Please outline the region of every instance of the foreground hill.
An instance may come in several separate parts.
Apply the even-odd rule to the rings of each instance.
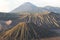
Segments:
[[[40,33],[39,28],[39,27],[33,23],[28,23],[22,22],[16,25],[16,26],[9,30],[0,35],[0,39],[3,40],[28,40],[37,39],[41,38],[39,36],[39,31]]]
[[[26,22],[21,22],[11,29],[10,29],[5,32],[4,32],[0,34],[0,38],[1,40],[40,40],[41,37],[49,37],[49,36],[53,36],[54,34],[53,33],[55,33],[55,32],[51,32],[50,30],[44,28],[42,28],[38,26],[33,23],[26,23]],[[52,33],[51,35],[50,33]],[[50,32],[50,33],[49,32]],[[47,33],[47,34],[46,33]],[[52,35],[53,34],[53,35]],[[56,34],[55,34],[56,35]],[[47,35],[47,36],[46,36]]]
[[[52,12],[48,13],[49,12],[45,12],[41,14],[37,13],[33,14],[30,13],[28,14],[20,14],[19,13],[18,18],[15,22],[15,23],[18,22],[17,25],[1,33],[0,34],[0,39],[3,40],[40,40],[40,38],[44,38],[51,37],[60,36],[60,14],[57,14]]]

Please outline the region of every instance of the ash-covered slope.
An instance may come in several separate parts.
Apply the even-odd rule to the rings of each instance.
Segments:
[[[59,35],[55,32],[54,31],[50,31],[50,29],[48,29],[41,27],[38,26],[33,23],[20,22],[20,23],[16,25],[16,26],[11,29],[10,29],[5,32],[0,33],[0,39],[3,40],[40,40],[40,38],[47,37],[51,37]]]
[[[40,38],[39,35],[40,30],[39,32],[39,27],[33,23],[28,23],[22,22],[16,25],[16,26],[9,30],[5,32],[4,32],[0,35],[0,39],[3,40],[28,40],[39,39]]]
[[[40,40],[41,37],[47,37],[60,36],[60,30],[59,32],[60,28],[60,14],[58,14],[51,12],[52,13],[48,13],[38,14],[39,13],[35,14],[20,14],[19,18],[18,19],[20,23],[18,24],[14,27],[4,32],[0,33],[0,39],[3,40]],[[58,32],[57,33],[57,31],[58,31]]]
[[[60,14],[57,14],[53,12],[47,13],[47,12],[45,12],[40,14],[39,13],[36,13],[36,14],[22,14],[20,15],[20,18],[19,18],[20,22],[26,22],[26,23],[29,23],[31,22],[38,26],[41,28],[41,30],[43,30],[41,33],[41,35],[40,35],[41,37],[46,37],[46,36],[56,36],[56,34],[55,33],[59,34],[57,36],[60,36]],[[44,30],[46,30],[45,32]],[[47,31],[47,33],[45,33]],[[53,33],[51,33],[52,31]],[[57,32],[57,31],[59,31]],[[48,30],[48,31],[47,30]]]
[[[24,15],[22,14],[19,19],[21,22],[28,22],[26,23],[32,22],[37,25],[41,27],[47,27],[52,28],[50,27],[54,28],[58,27],[59,29],[60,25],[60,14],[52,13],[54,12],[48,13],[44,13],[46,12],[39,14],[40,13],[34,14],[28,14]]]

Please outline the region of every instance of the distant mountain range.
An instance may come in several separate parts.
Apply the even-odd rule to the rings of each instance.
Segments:
[[[39,12],[43,12],[47,11],[51,12],[60,13],[60,8],[58,7],[47,6],[45,7],[38,7],[31,3],[27,2],[25,3],[13,10],[10,12],[14,13],[27,12],[35,12],[35,13]]]

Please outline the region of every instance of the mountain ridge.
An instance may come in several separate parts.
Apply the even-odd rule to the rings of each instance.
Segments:
[[[23,4],[11,11],[11,13],[15,13],[26,12],[31,12],[38,13],[47,11],[51,12],[60,13],[59,9],[60,11],[60,8],[58,7],[47,6],[43,7],[38,7],[33,4],[29,2],[27,2]]]

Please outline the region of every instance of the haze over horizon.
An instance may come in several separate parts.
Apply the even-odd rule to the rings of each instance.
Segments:
[[[29,2],[39,7],[49,6],[60,7],[60,0],[51,0],[53,1],[49,0],[0,0],[0,12],[8,12],[12,10],[26,2]]]

